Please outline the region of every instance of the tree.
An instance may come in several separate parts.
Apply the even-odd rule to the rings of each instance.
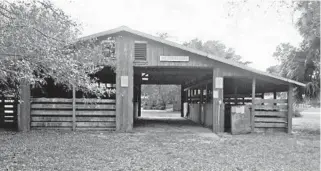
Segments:
[[[296,96],[299,101],[303,100],[302,95],[303,94],[310,99],[319,99],[320,85],[320,1],[282,1],[274,0],[269,2],[261,1],[256,1],[257,5],[255,5],[266,13],[270,10],[275,10],[279,14],[283,14],[282,10],[291,10],[292,16],[295,20],[295,26],[303,39],[299,47],[295,47],[287,43],[283,43],[277,46],[276,50],[273,56],[278,60],[280,64],[277,68],[280,71],[278,75],[302,82],[307,84],[304,91],[298,87],[296,90]],[[236,1],[230,2],[231,10],[228,15],[235,15],[235,11],[246,9],[248,4],[253,6],[253,1],[242,0],[244,1]],[[272,67],[270,70],[277,69]]]
[[[157,35],[162,39],[167,39],[169,36],[169,34],[165,32],[158,32]]]
[[[296,48],[287,43],[280,44],[276,49],[276,51],[273,56],[280,62],[280,72],[282,76],[302,82],[306,83],[306,87],[305,92],[303,92],[298,89],[297,94],[297,99],[302,101],[302,94],[305,93],[306,97],[313,99],[319,99],[320,83],[320,2],[316,1],[299,1],[294,3],[294,9],[300,12],[300,16],[296,22],[296,26],[303,39],[299,48]]]
[[[108,52],[113,43],[112,38],[99,44],[95,40],[89,41],[77,41],[77,38],[80,34],[80,25],[73,21],[61,10],[57,8],[49,1],[34,0],[30,2],[20,1],[11,2],[5,1],[0,1],[0,85],[2,89],[11,92],[18,92],[19,85],[24,81],[29,83],[42,85],[46,83],[46,79],[50,78],[54,80],[55,84],[63,84],[70,88],[73,84],[79,89],[85,91],[89,91],[93,90],[91,84],[93,80],[90,78],[89,74],[94,73],[99,70],[104,66],[115,66],[113,61],[105,55],[113,55]]]
[[[176,85],[142,85],[142,94],[143,94],[149,97],[147,98],[145,102],[148,107],[152,107],[159,109],[165,109],[166,105],[168,104],[172,104],[178,101],[179,103],[180,101],[180,86]]]
[[[279,65],[273,65],[275,66],[271,66],[266,69],[266,72],[271,73],[269,74],[278,75],[276,76],[280,75],[280,70]]]
[[[243,62],[241,60],[242,57],[241,56],[236,54],[234,49],[232,48],[228,48],[222,43],[220,41],[210,40],[203,43],[202,41],[196,38],[188,42],[184,42],[183,45],[192,48],[209,53],[216,56],[225,58],[233,60],[242,64],[248,64],[251,62],[247,61]]]

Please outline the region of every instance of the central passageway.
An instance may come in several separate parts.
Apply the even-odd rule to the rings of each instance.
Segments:
[[[137,132],[154,132],[161,133],[159,132],[168,133],[174,133],[191,134],[217,137],[217,135],[212,132],[209,128],[206,128],[192,121],[187,119],[180,116],[180,112],[175,112],[163,110],[143,110],[142,113],[141,117],[139,117],[136,121],[135,119],[134,131]]]

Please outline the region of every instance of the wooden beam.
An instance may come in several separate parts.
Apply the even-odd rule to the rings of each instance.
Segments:
[[[277,99],[277,94],[275,89],[273,92],[273,99]],[[277,105],[277,103],[274,103],[274,105]]]
[[[277,99],[277,93],[275,89],[273,92],[273,98],[276,99]]]
[[[141,86],[143,85],[139,84],[138,89],[138,117],[142,116],[141,115]]]
[[[214,133],[217,133],[218,132],[217,123],[218,125],[217,121],[218,117],[217,105],[218,107],[217,102],[218,102],[214,97],[213,95],[212,99],[213,98],[212,102],[213,107],[212,116],[213,114],[212,121],[213,119],[212,124],[212,129]],[[212,84],[213,82],[212,86],[213,94],[215,93],[215,95],[217,90],[215,88],[215,79],[217,75],[217,71],[216,73],[215,69],[213,69],[213,73]]]
[[[18,124],[18,130],[23,132],[30,131],[30,105],[31,107],[30,98],[30,84],[23,80],[20,86],[21,99],[20,110],[20,116]]]
[[[116,64],[117,68],[116,73],[116,131],[131,131],[133,127],[133,86],[134,78],[133,80],[134,72],[133,64],[134,58],[133,56],[134,52],[134,44],[131,39],[125,36],[120,35],[116,37],[116,47],[115,45],[116,53]],[[122,84],[121,81],[126,81],[127,84]],[[127,77],[127,79],[122,79],[122,77],[125,78]]]
[[[199,111],[199,116],[200,114],[199,120],[200,122],[199,123],[203,124],[202,121],[203,119],[204,121],[204,116],[202,111],[203,103],[203,99],[204,95],[203,97],[203,90],[205,89],[201,88],[200,89],[200,96]]]
[[[181,105],[180,103],[181,109],[181,117],[184,117],[184,110],[183,107],[184,109],[184,104],[185,94],[183,85],[181,85]]]
[[[288,93],[288,97],[287,95],[288,101],[287,100],[288,104],[288,117],[287,115],[288,120],[286,121],[288,121],[287,126],[287,131],[288,133],[292,133],[292,123],[293,107],[293,100],[294,96],[293,89],[293,85],[291,84],[289,84]]]
[[[218,133],[218,132],[222,132],[224,127],[224,111],[222,107],[223,101],[223,88],[217,87],[216,86],[216,82],[218,78],[223,78],[222,75],[222,74],[219,68],[214,68],[213,71],[213,98],[213,132]]]
[[[75,131],[76,129],[76,96],[75,85],[72,85],[72,130]]]
[[[255,124],[254,126],[255,111],[254,100],[255,102],[255,93],[256,83],[256,79],[255,76],[252,80],[252,100],[251,115],[251,131],[254,132],[254,128]]]
[[[237,104],[238,99],[237,98],[237,88],[238,90],[237,84],[234,84],[234,104]],[[234,82],[235,82],[235,81],[234,80]]]

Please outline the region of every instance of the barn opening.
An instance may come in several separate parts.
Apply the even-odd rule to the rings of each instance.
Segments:
[[[187,67],[134,67],[134,127],[141,125],[142,121],[145,124],[151,123],[172,122],[178,124],[186,124],[186,119],[203,126],[207,127],[211,127],[211,124],[204,125],[204,121],[200,122],[200,113],[202,109],[197,106],[203,106],[203,103],[210,103],[210,98],[206,99],[206,94],[202,98],[205,100],[200,100],[201,96],[196,96],[196,92],[194,97],[187,95],[188,90],[196,80],[203,79],[212,79],[212,69],[195,68]],[[169,97],[159,97],[167,99],[161,99],[164,104],[158,103],[158,106],[150,103],[153,103],[147,94],[141,93],[144,92],[156,91],[152,93],[163,93],[161,88],[166,89],[166,85],[168,89],[174,87],[172,94],[174,99],[169,99]],[[211,114],[211,111],[207,112]],[[145,89],[149,88],[149,90]],[[166,96],[166,94],[162,95]],[[147,86],[152,85],[154,86]]]

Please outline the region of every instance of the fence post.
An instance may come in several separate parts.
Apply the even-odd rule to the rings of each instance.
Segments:
[[[23,132],[30,131],[30,105],[31,107],[30,98],[30,83],[29,85],[26,81],[22,81],[21,85],[20,86],[20,95],[21,103],[19,107],[20,107],[20,113],[18,117],[19,117],[18,121],[18,130]]]
[[[184,93],[184,87],[182,83],[181,86],[181,105],[180,103],[181,109],[181,117],[184,117],[184,108],[185,94],[184,95],[185,91]],[[173,108],[174,110],[174,105]]]
[[[292,122],[293,106],[293,85],[291,84],[289,84],[287,97],[288,109],[287,129],[287,133],[292,133]]]
[[[254,101],[255,103],[255,99],[256,89],[255,91],[256,87],[256,78],[254,77],[252,81],[252,100],[251,115],[251,131],[254,132],[255,122],[254,123],[255,115],[255,105]]]
[[[72,85],[72,112],[73,110],[72,115],[72,130],[75,131],[76,127],[76,94],[75,87],[76,86]]]

